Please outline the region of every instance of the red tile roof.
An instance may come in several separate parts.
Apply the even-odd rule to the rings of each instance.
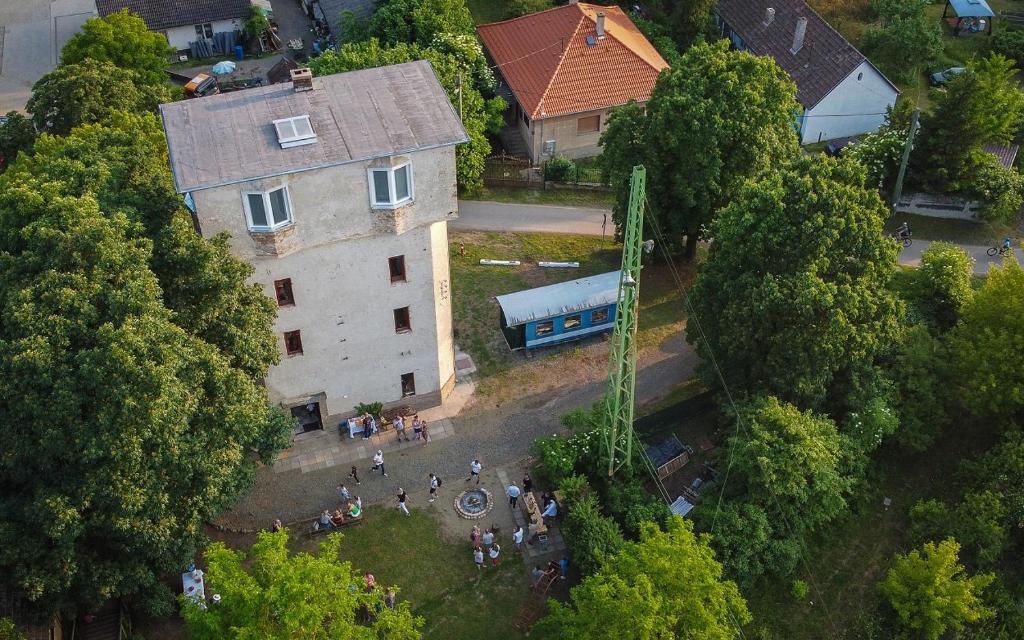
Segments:
[[[659,72],[669,65],[618,6],[572,4],[501,22],[482,25],[476,27],[485,47],[522,107],[533,118],[576,113],[624,104],[632,100],[645,101],[649,98]],[[605,14],[605,38],[598,39],[596,33],[596,15],[600,10]]]

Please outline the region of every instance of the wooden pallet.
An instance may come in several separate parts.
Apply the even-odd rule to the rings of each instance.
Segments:
[[[514,622],[514,627],[523,632],[527,632],[543,613],[544,605],[543,601],[536,599],[531,599],[525,603],[518,613]]]

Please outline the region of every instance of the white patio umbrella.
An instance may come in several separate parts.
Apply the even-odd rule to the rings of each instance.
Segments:
[[[235,62],[231,61],[223,61],[215,64],[212,68],[213,75],[227,75],[234,72],[236,68]]]

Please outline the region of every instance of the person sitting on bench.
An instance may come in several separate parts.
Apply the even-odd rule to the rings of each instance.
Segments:
[[[335,510],[335,511],[331,519],[332,524],[337,527],[338,527],[344,524],[345,518],[344,514],[340,508]]]
[[[359,518],[361,515],[361,508],[358,502],[353,502],[349,504],[349,509],[348,513],[350,518]]]
[[[315,524],[315,530],[331,529],[333,526],[331,520],[331,515],[329,511],[325,509],[320,516],[318,520]]]

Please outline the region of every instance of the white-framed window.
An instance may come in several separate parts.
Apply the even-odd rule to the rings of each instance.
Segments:
[[[411,164],[406,163],[400,166],[389,168],[371,168],[368,172],[371,205],[375,208],[392,208],[413,200],[413,180]]]
[[[289,148],[304,145],[316,143],[316,135],[313,129],[308,114],[299,116],[275,120],[273,122],[281,148]]]
[[[249,229],[255,231],[270,231],[286,225],[292,223],[292,214],[287,187],[282,187],[264,192],[243,192],[243,198]]]
[[[213,28],[211,23],[200,24],[194,25],[195,30],[197,38],[204,38],[209,39],[213,37]]]

